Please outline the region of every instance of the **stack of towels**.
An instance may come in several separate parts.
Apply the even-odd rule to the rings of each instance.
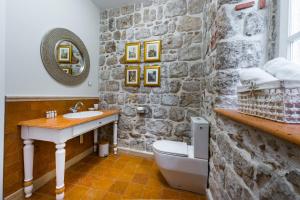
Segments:
[[[259,68],[258,67],[250,68],[246,68],[239,70],[240,80],[242,85],[244,86],[248,86],[254,84],[260,84],[268,82],[288,80],[292,80],[292,81],[296,80],[300,81],[300,65],[287,60],[288,59],[282,58],[277,58],[275,59],[270,61],[266,63],[263,67]]]

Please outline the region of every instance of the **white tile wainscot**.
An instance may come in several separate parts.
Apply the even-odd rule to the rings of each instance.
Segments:
[[[21,130],[22,138],[24,142],[23,152],[24,156],[24,187],[25,197],[27,198],[31,197],[33,189],[33,173],[34,145],[34,140],[38,140],[52,142],[56,144],[56,151],[55,155],[56,163],[56,199],[60,200],[64,199],[64,191],[65,187],[64,183],[65,157],[66,153],[65,148],[66,142],[71,139],[79,136],[92,130],[94,130],[94,153],[97,148],[98,138],[98,134],[97,129],[100,127],[113,122],[114,133],[113,140],[114,150],[114,154],[117,154],[117,136],[118,114],[113,114],[113,115],[91,121],[77,125],[62,129],[48,128],[28,126],[23,125]]]

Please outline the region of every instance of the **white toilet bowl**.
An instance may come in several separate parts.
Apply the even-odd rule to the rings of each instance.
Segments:
[[[164,140],[157,141],[153,143],[153,148],[155,160],[162,174],[170,185],[175,188],[191,191],[197,193],[204,194],[206,193],[208,172],[208,147],[209,127],[209,123],[205,119],[198,117],[191,117],[192,137],[192,145],[188,145],[183,142],[179,142]]]
[[[197,159],[193,158],[193,151],[192,146],[188,146],[186,143],[170,141],[165,140],[161,140],[154,143],[153,148],[155,160],[162,174],[165,178],[169,185],[175,188],[194,192],[196,193],[205,194],[207,183],[208,165],[208,161],[203,159]]]

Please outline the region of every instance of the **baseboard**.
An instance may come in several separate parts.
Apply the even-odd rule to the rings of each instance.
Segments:
[[[33,191],[36,191],[47,183],[52,179],[55,178],[56,173],[54,168],[54,170],[51,171],[47,173],[41,177],[33,181],[34,187]],[[69,160],[65,163],[65,167],[66,169],[70,167],[78,162],[93,152],[93,147],[90,148],[77,156],[76,156]],[[20,189],[12,194],[4,198],[4,200],[18,200],[23,198],[24,196],[23,188]]]
[[[209,188],[207,188],[206,191],[206,196],[208,200],[213,200],[213,198],[211,192]]]
[[[146,158],[150,159],[148,158],[152,159],[154,154],[151,152],[142,151],[128,148],[124,147],[118,147],[118,151],[129,154],[142,157]]]

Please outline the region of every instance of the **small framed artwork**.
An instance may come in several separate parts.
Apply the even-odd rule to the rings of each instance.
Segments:
[[[144,61],[147,62],[156,62],[161,60],[161,41],[159,40],[155,41],[148,41],[144,42]]]
[[[125,47],[125,51],[126,61],[128,63],[139,63],[140,61],[140,44],[139,42],[136,42],[132,43],[127,43]]]
[[[57,54],[58,59],[57,59],[59,63],[71,63],[72,61],[72,46],[68,45],[60,45],[57,50],[58,51]]]
[[[125,70],[125,85],[127,86],[138,87],[140,84],[140,67],[138,66],[127,66]]]
[[[72,75],[72,69],[70,68],[62,68],[63,71],[67,74]]]
[[[156,86],[160,86],[160,66],[145,66],[144,71],[144,85],[147,86],[151,86],[155,87]]]

